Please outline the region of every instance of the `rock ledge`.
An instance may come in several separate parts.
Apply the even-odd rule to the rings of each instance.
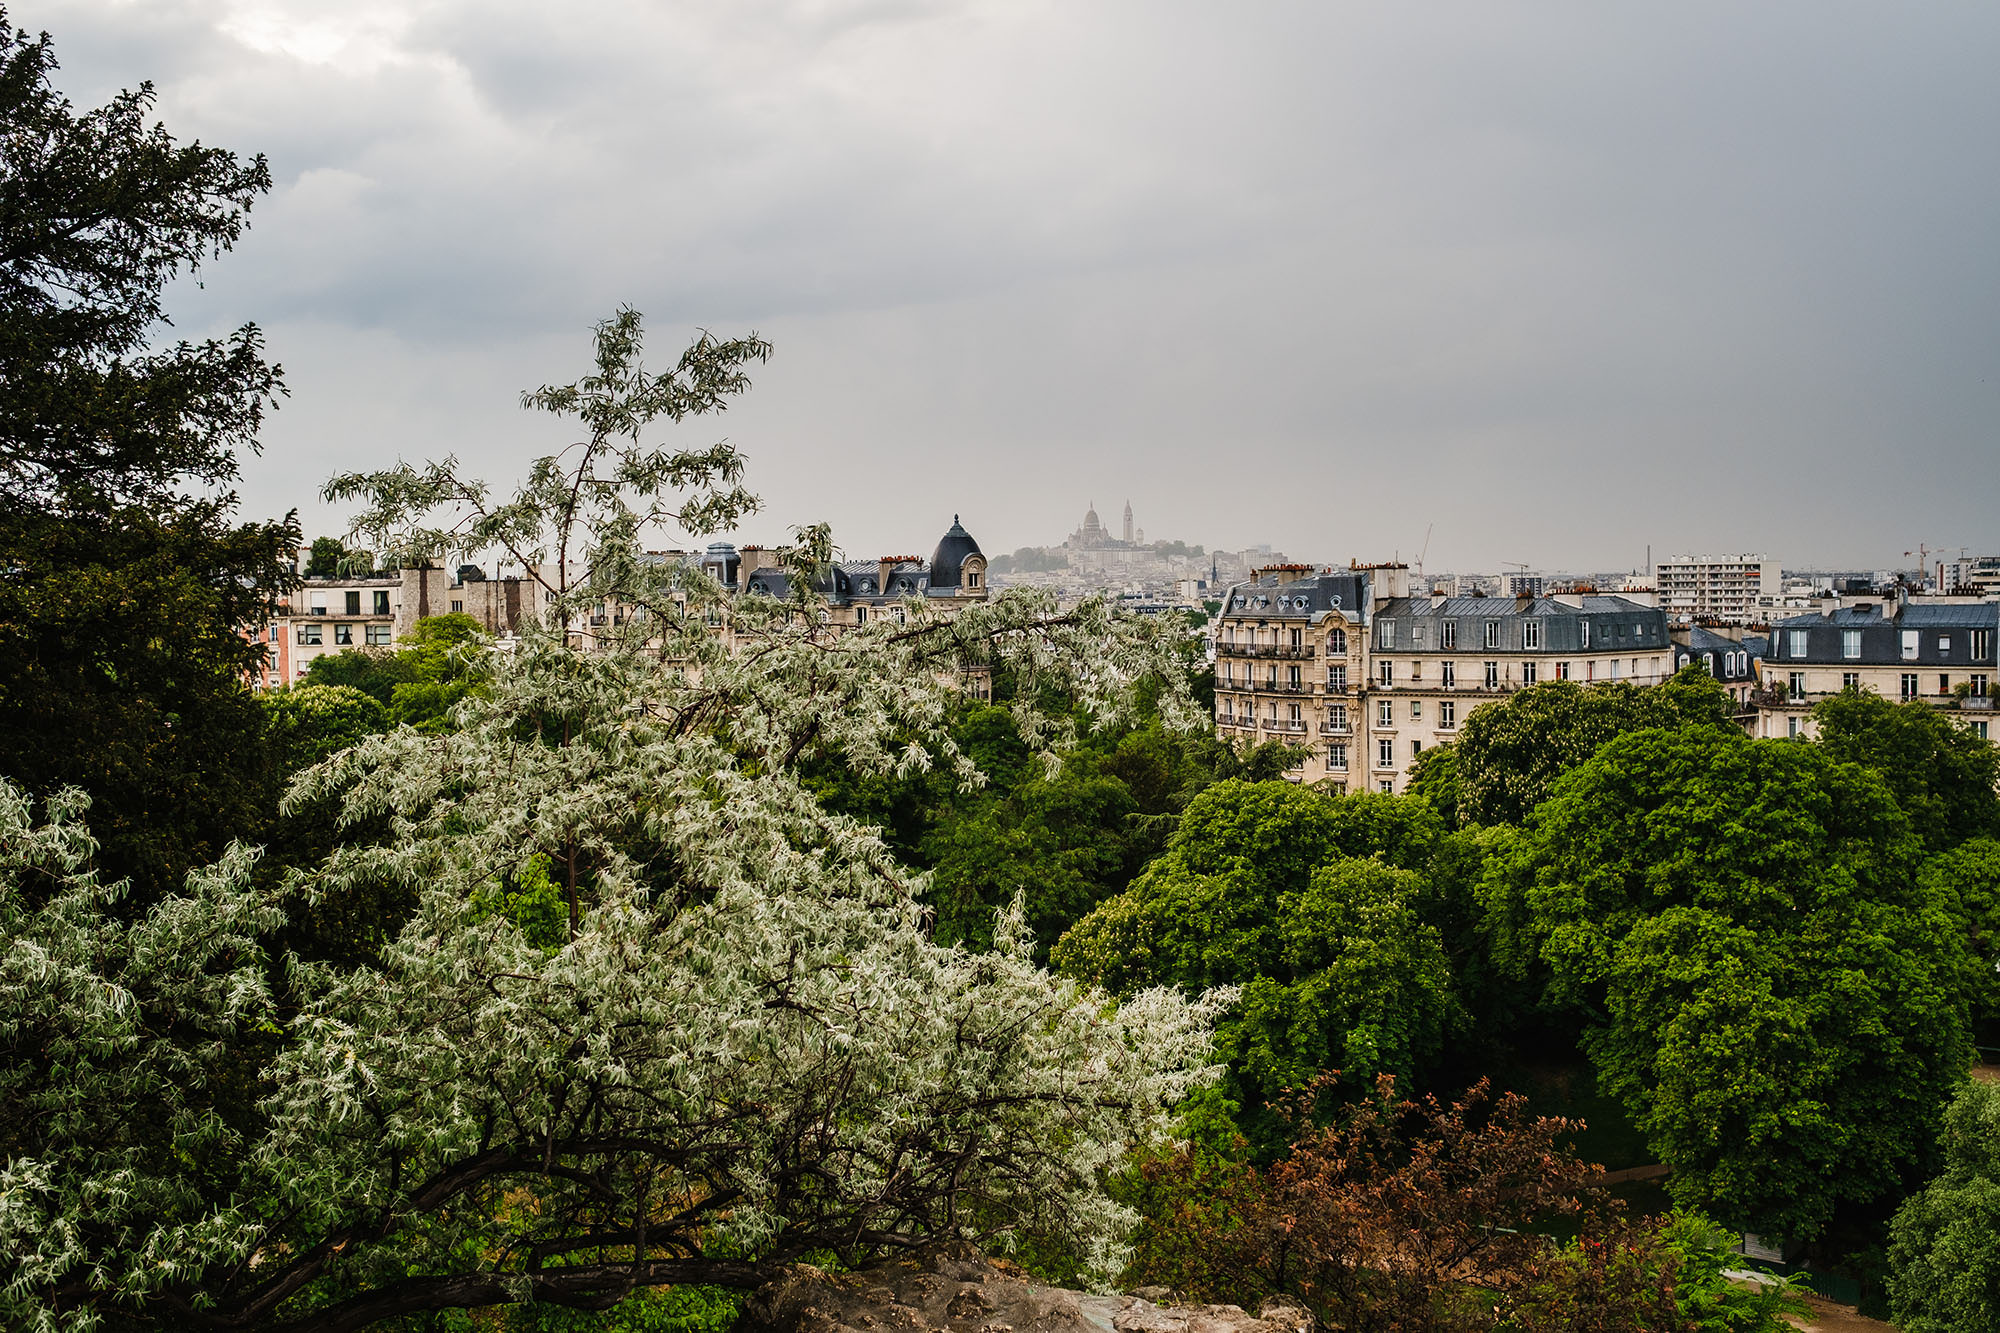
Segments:
[[[1256,1316],[1227,1305],[1186,1307],[1163,1304],[1169,1294],[1152,1287],[1124,1296],[1099,1296],[1037,1285],[1013,1274],[968,1246],[943,1246],[839,1276],[801,1264],[752,1295],[739,1328],[745,1333],[1313,1333],[1311,1315],[1288,1303],[1268,1302]]]

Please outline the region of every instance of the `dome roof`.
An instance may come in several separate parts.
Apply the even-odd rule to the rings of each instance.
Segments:
[[[929,588],[934,589],[959,587],[961,582],[961,567],[967,556],[983,555],[976,541],[959,523],[955,514],[953,524],[940,540],[930,561]]]

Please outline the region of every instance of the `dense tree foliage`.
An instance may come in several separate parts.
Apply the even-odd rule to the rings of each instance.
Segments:
[[[983,782],[964,791],[951,775],[932,771],[875,776],[832,753],[805,764],[809,782],[827,808],[877,826],[904,864],[930,873],[922,898],[932,907],[939,939],[980,946],[989,939],[995,911],[1021,897],[1040,957],[1077,919],[1122,890],[1164,847],[1182,812],[1195,796],[1220,779],[1274,779],[1289,762],[1284,746],[1271,744],[1240,754],[1210,734],[1183,732],[1162,723],[1156,680],[1141,687],[1132,717],[1098,724],[1076,713],[1072,701],[1050,696],[1045,705],[1070,713],[1075,738],[1052,771],[1022,737],[1010,709],[965,701],[951,723],[955,744],[978,766]],[[1002,678],[999,698],[1011,697],[1012,683]]]
[[[1123,993],[1149,986],[1240,987],[1241,999],[1218,1028],[1219,1050],[1230,1063],[1232,1089],[1260,1146],[1275,1147],[1265,1104],[1334,1067],[1362,1080],[1381,1072],[1406,1075],[1435,1056],[1460,1014],[1440,936],[1418,913],[1430,853],[1443,835],[1441,822],[1426,803],[1372,793],[1336,797],[1282,782],[1231,781],[1212,786],[1191,802],[1165,852],[1122,894],[1090,913],[1062,938],[1053,957],[1062,970]]]
[[[42,799],[72,784],[92,794],[99,853],[109,874],[131,877],[142,898],[159,893],[255,822],[268,797],[255,738],[259,715],[242,682],[264,652],[237,629],[261,621],[288,572],[293,526],[231,524],[237,449],[254,448],[261,415],[281,386],[253,325],[224,340],[156,346],[165,286],[238,240],[253,199],[270,187],[265,162],[174,139],[146,121],[155,97],[147,86],[80,115],[50,85],[55,62],[47,37],[31,38],[0,17],[0,576],[0,770]]]
[[[1928,848],[1947,848],[1973,837],[2000,837],[2000,750],[1959,724],[1952,716],[1921,701],[1896,704],[1871,691],[1849,690],[1821,701],[1813,709],[1820,747],[1835,758],[1860,764],[1879,772]]]
[[[1943,1132],[1944,1170],[1900,1208],[1892,1229],[1890,1294],[1896,1325],[1906,1333],[1996,1333],[2000,1328],[2000,1085],[1967,1082],[1946,1113]]]
[[[1918,880],[1919,840],[1880,778],[1814,747],[1700,729],[1630,733],[1562,780],[1495,867],[1490,887],[1504,951],[1542,970],[1550,1000],[1581,1008],[1590,1018],[1583,1042],[1607,1087],[1624,1101],[1666,1165],[1675,1197],[1746,1229],[1808,1237],[1822,1231],[1843,1207],[1879,1208],[1929,1168],[1931,1125],[1967,1067],[1962,930],[1948,903]]]
[[[1419,789],[1441,806],[1452,802],[1461,821],[1477,824],[1519,824],[1550,795],[1559,776],[1589,760],[1602,746],[1624,733],[1646,728],[1698,726],[1724,733],[1736,731],[1729,695],[1703,670],[1691,666],[1658,687],[1618,683],[1585,685],[1570,681],[1547,681],[1474,709],[1463,721],[1449,761],[1434,759],[1419,770]]]
[[[1980,837],[1928,859],[1922,871],[1926,890],[1948,905],[1965,930],[1967,967],[1965,991],[1975,1032],[1981,1044],[2000,1045],[2000,840]]]
[[[945,617],[916,601],[907,620],[842,634],[823,626],[804,577],[795,601],[735,602],[701,572],[640,560],[638,516],[740,513],[733,453],[653,450],[638,440],[647,421],[741,389],[734,367],[753,346],[702,339],[663,376],[640,368],[638,317],[626,311],[601,329],[593,375],[534,397],[581,418],[588,443],[537,463],[522,490],[497,502],[447,464],[343,481],[387,545],[442,554],[498,538],[528,559],[558,548],[554,625],[525,633],[439,733],[401,726],[331,755],[300,778],[287,804],[331,806],[343,838],[272,895],[241,846],[125,926],[107,909],[122,890],[96,874],[81,797],[60,796],[40,823],[14,788],[0,785],[0,925],[4,925],[6,1187],[0,1191],[0,1322],[31,1329],[98,1317],[123,1327],[353,1329],[394,1316],[519,1301],[602,1310],[644,1286],[706,1282],[746,1288],[808,1253],[853,1259],[932,1236],[1057,1236],[1100,1274],[1114,1267],[1126,1215],[1102,1187],[1130,1144],[1160,1136],[1170,1106],[1206,1081],[1216,997],[1152,990],[1120,1003],[1034,966],[1019,913],[1004,915],[989,953],[935,944],[911,879],[872,832],[817,802],[795,766],[822,744],[876,775],[936,766],[971,784],[978,773],[949,732],[958,693],[944,681],[967,659],[993,662],[1022,683],[1014,724],[1036,758],[1070,726],[1031,702],[1052,689],[1095,718],[1131,711],[1136,681],[1163,677],[1179,650],[1156,626],[1091,603],[1059,614],[1045,597],[1007,597]],[[409,891],[410,910],[371,957],[291,965],[273,987],[266,946],[300,904],[335,902],[387,883]],[[558,627],[604,595],[651,609],[649,623],[584,652]],[[827,555],[821,530],[786,558],[802,573]],[[1184,693],[1156,701],[1170,724],[1192,719]],[[709,631],[709,612],[729,615],[737,653]]]

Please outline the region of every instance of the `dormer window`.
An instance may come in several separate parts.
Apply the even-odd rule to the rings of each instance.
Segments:
[[[981,574],[975,570],[966,570],[964,576],[965,586],[969,589],[977,589],[980,585]]]

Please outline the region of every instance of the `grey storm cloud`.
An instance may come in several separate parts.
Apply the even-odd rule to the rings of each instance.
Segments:
[[[624,302],[644,310],[661,360],[695,327],[765,333],[778,348],[751,395],[719,422],[690,424],[690,443],[725,434],[746,451],[768,508],[752,538],[825,517],[852,552],[925,547],[957,511],[990,551],[1060,539],[1090,498],[1114,511],[1129,496],[1149,534],[1230,546],[1268,542],[1302,559],[1411,555],[1430,530],[1432,568],[1633,568],[1647,548],[1768,550],[1792,564],[1888,565],[1918,543],[1994,547],[2000,401],[2000,182],[1988,143],[2000,118],[2000,10],[1989,4],[1429,4],[752,0],[721,5],[70,0],[12,7],[13,22],[54,33],[67,91],[81,103],[150,77],[174,132],[270,156],[278,183],[244,244],[177,297],[183,332],[261,323],[295,390],[246,473],[246,506],[305,509],[310,529],[335,525],[313,496],[333,469],[454,451],[502,478],[562,440],[561,425],[518,412],[519,389],[580,373],[590,324]]]

